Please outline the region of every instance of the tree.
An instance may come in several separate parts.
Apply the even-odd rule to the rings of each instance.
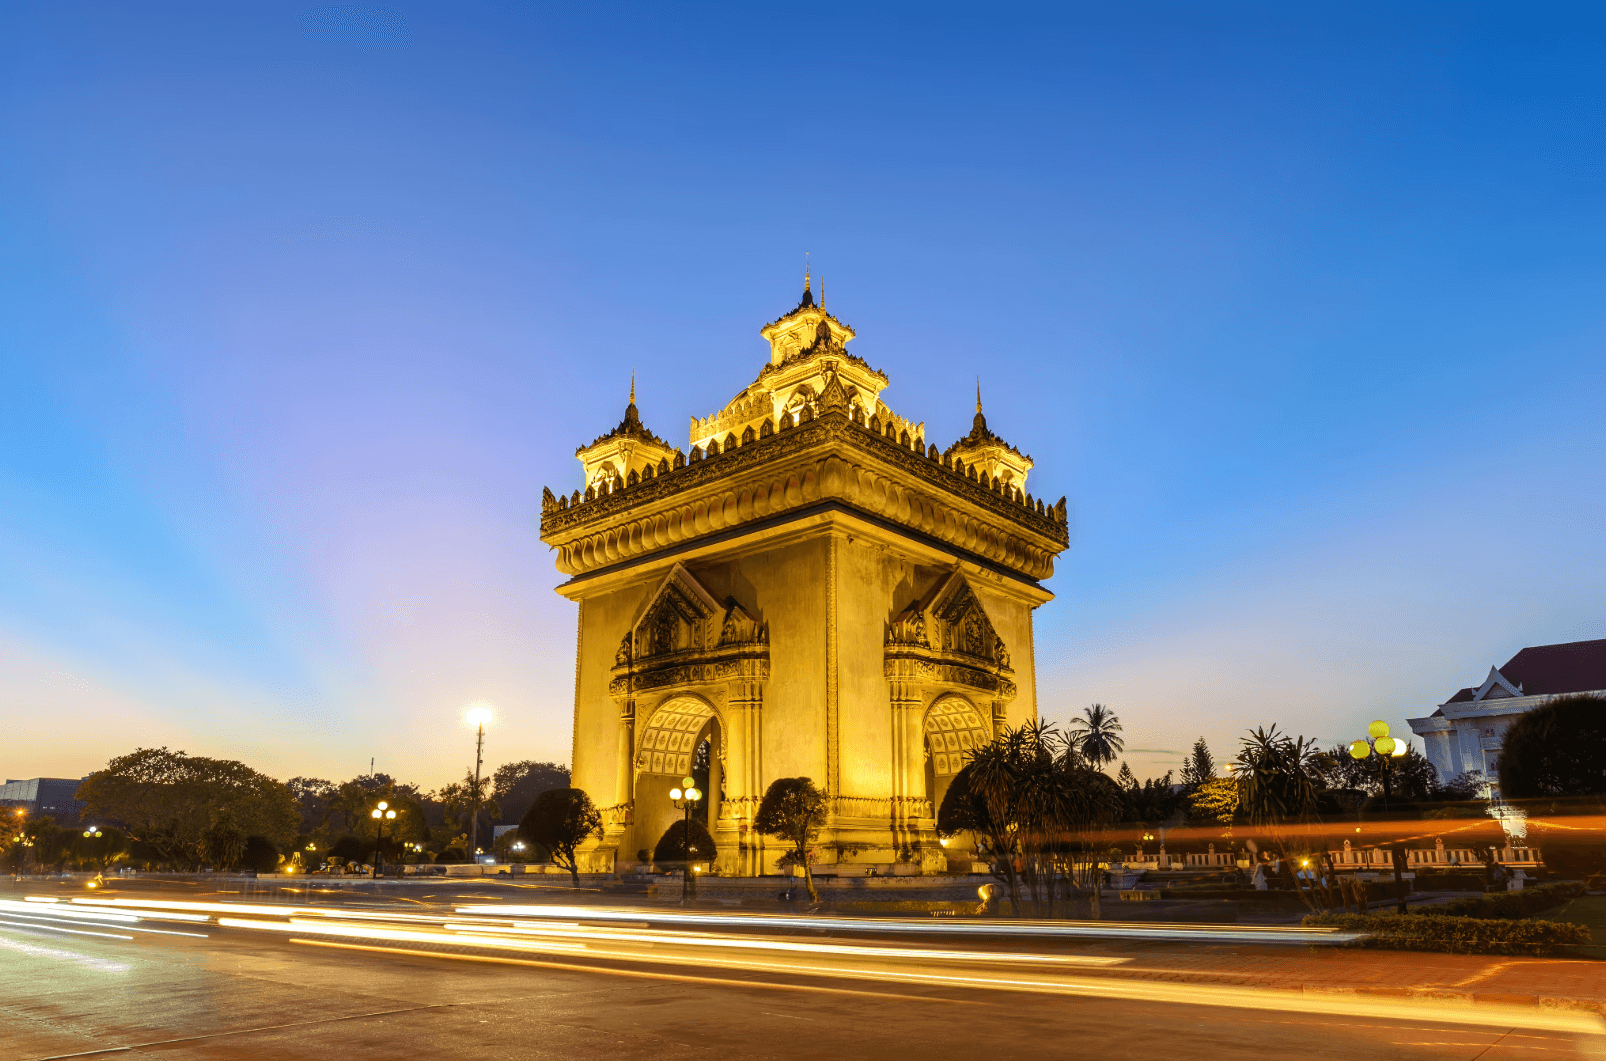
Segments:
[[[1522,714],[1505,733],[1497,765],[1502,799],[1510,800],[1584,798],[1597,806],[1606,794],[1606,697],[1582,695],[1562,697]]]
[[[1128,764],[1123,761],[1116,777],[1117,784],[1125,791],[1132,792],[1140,788],[1138,780]]]
[[[1139,786],[1134,775],[1131,785],[1123,784],[1124,808],[1123,821],[1141,822],[1151,827],[1160,826],[1171,819],[1186,798],[1182,792],[1174,791],[1171,772],[1167,771],[1162,777],[1145,779]]]
[[[1082,758],[1096,768],[1100,768],[1116,759],[1124,750],[1124,741],[1119,735],[1123,729],[1116,715],[1104,705],[1095,703],[1086,708],[1082,717],[1072,719],[1070,726],[1070,740]]]
[[[38,815],[28,819],[23,827],[27,852],[35,863],[42,867],[48,866],[60,871],[74,851],[74,840],[79,838],[78,831],[61,827],[53,818],[43,815]]]
[[[219,870],[233,869],[237,867],[245,851],[248,838],[246,831],[235,822],[231,814],[224,810],[216,814],[202,834],[199,846],[200,856]]]
[[[503,824],[520,822],[540,792],[568,787],[570,783],[570,772],[567,766],[552,762],[524,760],[503,765],[494,772],[490,789],[491,797],[500,811],[499,819]]]
[[[118,857],[128,850],[129,842],[125,833],[114,826],[90,827],[82,832],[73,842],[75,856],[82,861],[91,864],[102,873]]]
[[[1181,781],[1190,791],[1196,790],[1202,785],[1214,778],[1216,768],[1215,763],[1206,743],[1205,739],[1202,735],[1195,742],[1182,770]]]
[[[7,870],[14,874],[20,873],[27,855],[26,836],[25,828],[28,822],[26,810],[20,807],[0,807],[0,855],[4,860]]]
[[[193,756],[162,749],[140,749],[112,760],[106,768],[91,775],[79,787],[77,797],[86,802],[85,815],[122,822],[131,838],[148,845],[159,856],[156,860],[188,868],[199,864],[206,856],[202,850],[203,837],[222,813],[245,834],[261,835],[277,843],[289,843],[295,835],[299,816],[288,787],[236,761]]]
[[[490,796],[493,779],[487,775],[476,779],[472,772],[466,772],[462,781],[447,785],[434,794],[434,798],[442,804],[449,828],[469,834],[472,819],[477,815],[481,822],[480,834],[490,834],[489,822],[497,820],[502,812],[496,800]]]
[[[1295,851],[1295,832],[1289,827],[1316,821],[1323,778],[1332,765],[1311,739],[1281,734],[1274,725],[1267,729],[1258,727],[1242,740],[1234,775],[1240,811],[1250,824],[1258,827],[1269,845],[1277,849],[1286,875],[1294,889],[1313,911],[1320,912],[1332,904],[1309,883],[1321,873],[1320,860],[1327,857],[1325,842],[1315,850]],[[1312,859],[1318,862],[1317,869],[1306,875],[1294,870],[1291,860],[1298,855],[1309,855],[1301,861],[1307,867]],[[1336,870],[1328,864],[1329,876],[1336,876]]]
[[[1076,737],[1063,737],[1051,726],[1039,719],[1008,730],[973,752],[970,763],[953,779],[939,815],[939,831],[950,833],[964,828],[975,831],[992,864],[994,873],[1008,886],[1013,913],[1022,914],[1021,887],[1024,883],[1035,907],[1052,913],[1057,887],[1088,891],[1093,915],[1097,918],[1102,871],[1099,861],[1108,849],[1102,831],[1122,813],[1123,793],[1116,783],[1081,757]]]
[[[1320,769],[1323,782],[1333,790],[1348,789],[1375,796],[1382,793],[1386,800],[1423,801],[1431,799],[1439,788],[1437,772],[1429,760],[1411,745],[1401,756],[1372,754],[1362,759],[1355,759],[1350,753],[1349,744],[1335,744],[1324,754]]]
[[[1231,826],[1236,816],[1239,804],[1237,782],[1232,777],[1210,778],[1200,784],[1188,798],[1187,823],[1196,826]]]
[[[338,793],[336,786],[327,780],[304,777],[294,777],[286,784],[300,817],[299,832],[307,835],[319,833],[328,827]]]
[[[248,836],[239,861],[242,867],[260,874],[271,873],[277,869],[280,859],[278,848],[269,840],[260,836]]]
[[[675,821],[665,832],[658,842],[653,852],[653,860],[658,863],[712,861],[716,853],[716,844],[703,822],[694,816],[689,821],[689,849],[687,842],[687,821]]]
[[[574,887],[579,888],[577,850],[589,838],[602,836],[601,816],[588,794],[579,788],[552,789],[539,794],[520,824],[519,831],[526,840],[548,850],[556,864],[569,870]]]
[[[754,828],[762,834],[775,836],[791,844],[794,863],[804,867],[806,887],[812,903],[819,900],[808,857],[808,846],[816,837],[827,812],[828,796],[807,777],[779,778],[770,785],[761,802],[754,821]]]

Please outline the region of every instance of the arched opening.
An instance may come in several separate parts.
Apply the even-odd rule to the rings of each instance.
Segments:
[[[942,800],[953,778],[968,763],[971,752],[990,740],[990,731],[984,723],[980,709],[963,697],[951,694],[939,698],[925,714],[924,728],[926,792],[932,803],[933,815],[940,810]]]
[[[671,789],[681,788],[685,776],[692,776],[704,796],[691,813],[704,823],[709,834],[716,834],[723,791],[723,729],[718,715],[709,703],[695,696],[671,697],[653,711],[638,738],[634,767],[636,772],[634,811],[636,853],[651,849],[675,821],[684,821],[684,811],[670,796]]]

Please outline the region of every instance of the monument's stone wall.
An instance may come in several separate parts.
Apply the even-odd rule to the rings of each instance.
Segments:
[[[1037,715],[1031,613],[1052,596],[1039,585],[1066,542],[1064,499],[1049,507],[1023,490],[1033,462],[990,432],[978,406],[972,433],[941,454],[924,442],[924,426],[894,414],[880,398],[887,378],[844,350],[853,332],[815,305],[807,290],[799,308],[763,330],[772,345],[771,364],[721,413],[693,422],[689,457],[643,427],[633,399],[620,426],[577,452],[588,484],[567,498],[544,494],[542,534],[570,579],[558,591],[579,603],[573,781],[605,809],[606,835],[586,852],[593,869],[633,860],[681,816],[668,794],[691,772],[710,795],[702,808],[725,874],[772,871],[780,847],[750,828],[759,800],[775,778],[807,775],[831,795],[831,814],[818,848],[821,864],[915,862],[937,872],[947,860],[935,834],[935,807],[971,748]]]

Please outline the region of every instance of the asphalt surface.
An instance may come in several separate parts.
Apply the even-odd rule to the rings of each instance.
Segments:
[[[1598,1016],[1326,998],[1178,985],[1129,971],[1160,968],[1167,957],[1189,949],[1274,947],[1288,944],[1053,936],[1032,939],[964,938],[745,920],[674,925],[671,910],[545,910],[541,903],[573,903],[574,896],[453,889],[436,893],[305,896],[317,909],[190,889],[63,890],[19,883],[0,897],[0,1060],[85,1057],[365,1059],[428,1056],[491,1058],[824,1059],[905,1056],[933,1059],[1235,1057],[1511,1059],[1606,1058]],[[67,900],[21,906],[27,896]]]

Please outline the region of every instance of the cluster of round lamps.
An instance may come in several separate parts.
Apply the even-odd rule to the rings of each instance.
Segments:
[[[1389,737],[1390,728],[1386,722],[1377,719],[1368,726],[1368,733],[1372,740],[1358,739],[1351,743],[1349,750],[1350,755],[1357,760],[1365,759],[1374,752],[1380,756],[1391,757],[1403,757],[1407,752],[1410,744],[1406,741]]]

